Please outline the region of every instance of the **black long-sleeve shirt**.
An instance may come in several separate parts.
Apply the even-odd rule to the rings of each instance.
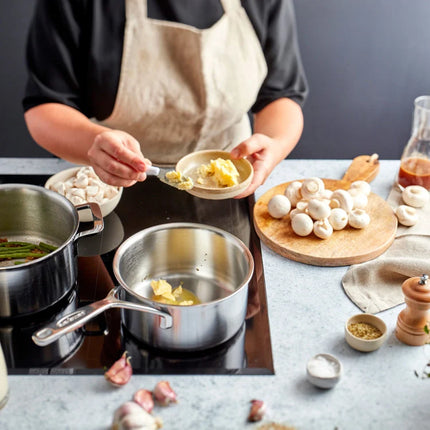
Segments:
[[[27,51],[28,79],[23,105],[25,111],[39,104],[53,102],[62,103],[77,109],[87,116],[101,120],[107,118],[113,110],[120,77],[125,21],[125,1],[117,0],[38,0],[28,36]],[[251,112],[257,112],[274,100],[284,97],[291,98],[302,106],[307,94],[307,84],[299,53],[292,0],[241,0],[242,5],[246,11],[260,41],[268,67],[268,73]],[[220,0],[147,0],[149,18],[184,23],[201,29],[210,27],[219,20],[224,12]]]

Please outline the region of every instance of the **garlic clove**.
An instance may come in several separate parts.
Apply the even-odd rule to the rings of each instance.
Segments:
[[[248,421],[253,422],[260,421],[264,416],[266,412],[267,408],[265,403],[261,400],[254,399],[252,400],[251,401],[251,406],[250,411],[248,417]]]
[[[129,355],[127,358],[127,351],[125,351],[121,357],[110,367],[108,371],[106,371],[104,375],[106,379],[114,386],[119,387],[126,384],[130,379],[132,375],[132,367],[130,363],[131,358]]]
[[[173,402],[177,402],[177,398],[176,394],[171,387],[168,381],[159,381],[156,385],[153,391],[154,397],[158,404],[163,405],[161,406],[166,406]]]
[[[115,411],[113,421],[111,428],[113,430],[156,430],[162,427],[162,422],[160,418],[151,415],[134,402],[126,402]]]
[[[133,400],[135,402],[139,405],[146,411],[149,413],[153,412],[152,411],[154,406],[154,402],[152,392],[148,390],[144,389],[141,389],[134,393]]]

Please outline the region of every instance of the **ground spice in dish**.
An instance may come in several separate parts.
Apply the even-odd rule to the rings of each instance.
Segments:
[[[359,323],[353,323],[348,325],[348,330],[355,336],[365,340],[370,340],[379,338],[383,334],[380,330],[374,326],[368,323],[361,322]]]

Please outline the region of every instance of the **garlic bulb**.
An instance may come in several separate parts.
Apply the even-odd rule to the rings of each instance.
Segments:
[[[156,430],[162,427],[162,420],[153,416],[147,412],[136,403],[129,401],[120,406],[115,412],[111,429],[114,430]]]

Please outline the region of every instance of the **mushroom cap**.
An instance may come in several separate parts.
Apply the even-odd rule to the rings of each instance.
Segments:
[[[330,237],[333,233],[333,228],[326,218],[322,220],[319,220],[315,221],[313,231],[316,236],[322,239],[326,239]]]
[[[332,207],[339,207],[343,209],[348,213],[353,209],[354,202],[352,197],[350,193],[347,191],[342,189],[338,189],[333,192],[331,201],[332,203]]]
[[[333,208],[328,218],[328,220],[332,226],[334,230],[341,230],[345,228],[348,223],[348,215],[344,209],[340,208]]]
[[[358,209],[353,209],[349,214],[349,225],[354,228],[359,229],[366,227],[370,222],[370,217],[365,210],[356,208]]]
[[[270,199],[268,203],[268,211],[270,215],[274,218],[281,218],[289,213],[291,208],[291,204],[289,200],[285,195],[281,194],[277,194]]]
[[[285,195],[290,201],[292,207],[295,207],[298,201],[302,198],[301,191],[302,183],[298,181],[294,181],[289,184],[285,190]]]
[[[291,219],[291,226],[293,230],[297,235],[302,236],[308,236],[313,230],[313,222],[312,218],[308,215],[304,213],[300,213],[296,215]]]
[[[399,223],[405,226],[411,226],[415,225],[418,221],[419,217],[417,212],[416,209],[410,206],[405,205],[401,205],[396,208],[395,213],[398,219]]]
[[[319,199],[314,198],[309,200],[308,207],[307,206],[308,214],[315,220],[319,220],[327,218],[330,215],[331,209],[328,203],[324,201]]]
[[[308,200],[315,197],[319,197],[322,192],[324,191],[325,187],[324,183],[321,178],[315,177],[311,177],[313,178],[308,178],[304,180],[302,184],[301,191],[302,198]]]
[[[353,208],[358,208],[363,209],[367,206],[368,202],[368,198],[367,195],[358,188],[353,188],[349,190],[348,189],[349,194],[353,197]]]
[[[428,202],[429,198],[429,193],[424,187],[417,185],[411,185],[406,187],[402,192],[402,198],[405,204],[414,207],[419,208],[424,206]]]
[[[354,189],[358,190],[363,193],[367,196],[369,195],[371,191],[371,187],[369,183],[363,180],[359,180],[351,183],[350,188],[350,190]]]

